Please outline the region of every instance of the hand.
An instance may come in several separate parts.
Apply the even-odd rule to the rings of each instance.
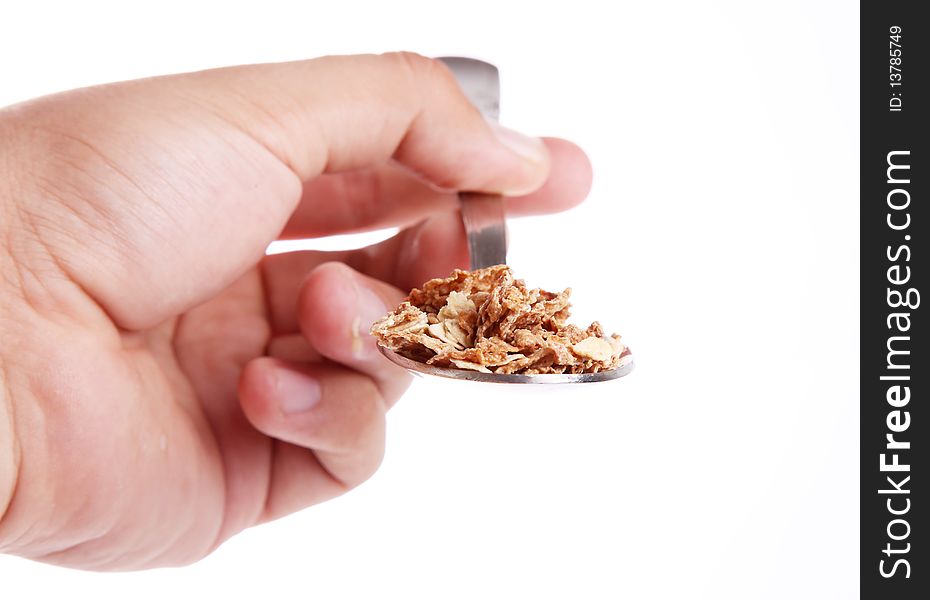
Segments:
[[[590,167],[582,151],[566,141],[532,139],[491,125],[468,103],[444,65],[412,54],[390,54],[239,67],[107,85],[46,97],[0,112],[0,550],[48,562],[93,569],[131,569],[193,562],[242,529],[339,495],[371,475],[383,457],[385,412],[408,386],[407,374],[379,356],[366,328],[414,286],[468,264],[454,189],[507,193],[510,215],[556,212],[582,201],[590,185]],[[275,238],[314,237],[400,225],[397,236],[361,251],[263,254]]]

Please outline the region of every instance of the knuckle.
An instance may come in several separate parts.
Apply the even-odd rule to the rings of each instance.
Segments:
[[[403,51],[390,53],[384,55],[395,66],[404,73],[417,85],[437,86],[443,88],[457,89],[457,85],[454,75],[448,67],[440,60],[424,56],[414,52]]]

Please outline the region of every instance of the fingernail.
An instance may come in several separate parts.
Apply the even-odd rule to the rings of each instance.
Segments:
[[[374,322],[380,319],[387,314],[388,310],[379,296],[365,286],[359,285],[356,281],[356,315],[351,325],[351,346],[352,354],[358,358],[364,358],[366,354],[373,353],[375,349],[373,341],[370,336],[369,331]]]
[[[276,380],[275,384],[280,410],[286,415],[291,415],[306,412],[313,408],[319,401],[321,397],[321,386],[315,378],[289,369],[280,368],[276,370]]]
[[[525,135],[514,130],[505,127],[494,121],[489,121],[491,128],[498,140],[512,151],[528,161],[532,162],[541,163],[546,161],[548,156],[548,151],[541,139]]]

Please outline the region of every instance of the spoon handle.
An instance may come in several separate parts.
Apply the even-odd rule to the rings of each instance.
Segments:
[[[459,192],[460,210],[468,241],[470,260],[470,268],[474,270],[506,263],[506,224],[502,197],[498,195],[469,192]]]
[[[459,192],[460,210],[468,241],[470,257],[470,268],[473,270],[506,263],[506,228],[503,198],[499,195],[470,192]],[[479,60],[462,57],[442,57],[441,59],[452,71],[464,93],[488,120],[498,121],[499,113],[500,87],[498,69],[493,65]]]

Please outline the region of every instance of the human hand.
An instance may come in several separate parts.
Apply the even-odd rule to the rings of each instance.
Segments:
[[[576,146],[556,139],[534,140],[492,126],[469,104],[442,63],[405,53],[237,67],[95,87],[38,99],[0,112],[0,551],[85,569],[128,569],[192,563],[240,530],[337,496],[370,476],[382,460],[385,412],[408,386],[407,374],[379,356],[366,328],[414,286],[468,264],[454,189],[507,193],[509,215],[557,212],[582,201],[590,185],[590,163]],[[399,235],[368,248],[343,252],[298,252],[264,256],[265,247],[276,238],[317,237],[400,225]]]

